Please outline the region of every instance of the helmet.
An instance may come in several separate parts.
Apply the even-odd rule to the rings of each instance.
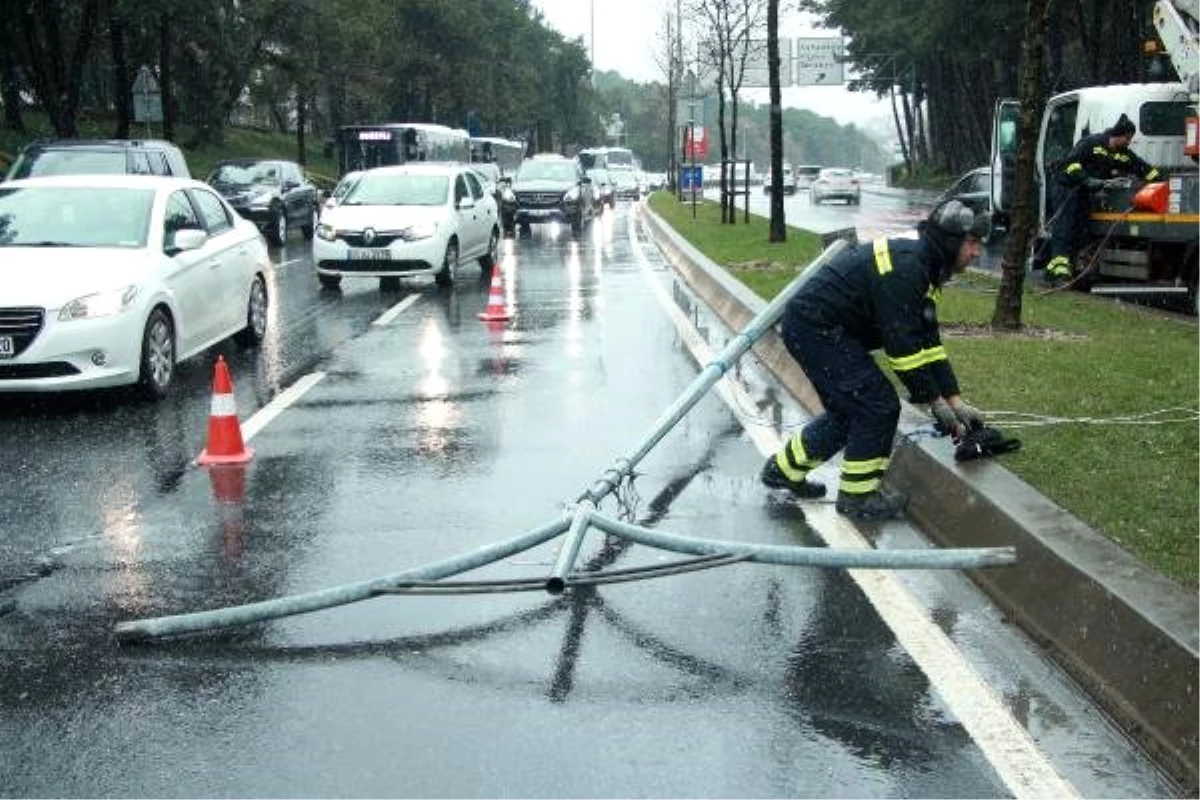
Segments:
[[[969,235],[979,239],[986,238],[991,228],[990,214],[976,212],[960,201],[952,199],[938,206],[930,213],[929,222],[950,237],[964,237]]]

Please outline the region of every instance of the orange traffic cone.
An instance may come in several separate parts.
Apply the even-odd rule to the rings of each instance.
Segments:
[[[488,303],[485,311],[478,314],[479,319],[486,322],[508,321],[512,316],[505,303],[502,279],[502,274],[499,264],[493,266]]]
[[[197,458],[196,463],[200,465],[227,464],[240,464],[249,461],[253,455],[253,451],[246,447],[243,440],[237,415],[232,383],[227,365],[222,356],[218,356],[215,371],[210,415],[208,425],[208,445]]]

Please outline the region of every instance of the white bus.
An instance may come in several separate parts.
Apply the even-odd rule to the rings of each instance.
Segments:
[[[414,161],[429,161],[471,163],[470,137],[465,130],[429,123],[381,123],[372,125],[348,125],[338,129],[336,141],[339,176],[376,167],[398,165]]]
[[[588,148],[579,152],[579,160],[586,170],[599,167],[607,169],[623,169],[636,170],[640,169],[640,165],[632,150],[622,147],[601,147],[597,148]]]

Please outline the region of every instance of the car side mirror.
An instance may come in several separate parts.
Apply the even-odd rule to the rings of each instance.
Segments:
[[[181,252],[199,249],[206,242],[208,237],[206,232],[197,228],[181,228],[169,237],[169,242],[166,250],[169,255],[175,255]]]
[[[589,186],[593,182],[591,177],[586,175],[582,177],[581,182],[585,184],[589,184]]]
[[[457,208],[461,210],[470,209],[474,207],[475,203],[472,197],[466,196],[459,199],[457,203]]]
[[[283,191],[288,191],[292,190],[296,188],[300,185],[296,180],[290,179],[285,179],[282,185]]]

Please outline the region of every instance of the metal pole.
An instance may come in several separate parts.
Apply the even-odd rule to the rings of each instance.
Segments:
[[[567,529],[570,521],[564,516],[516,537],[490,544],[477,550],[376,579],[334,587],[305,594],[214,610],[118,623],[114,630],[119,641],[134,641],[232,627],[329,608],[371,598],[387,592],[397,584],[415,580],[435,580],[475,569],[536,546],[557,536]]]
[[[604,531],[636,543],[660,549],[697,555],[730,555],[747,556],[750,562],[830,568],[901,569],[973,569],[1016,564],[1016,553],[1014,547],[910,550],[858,550],[812,547],[768,545],[704,539],[661,532],[617,520],[598,514],[592,514],[590,523]]]

